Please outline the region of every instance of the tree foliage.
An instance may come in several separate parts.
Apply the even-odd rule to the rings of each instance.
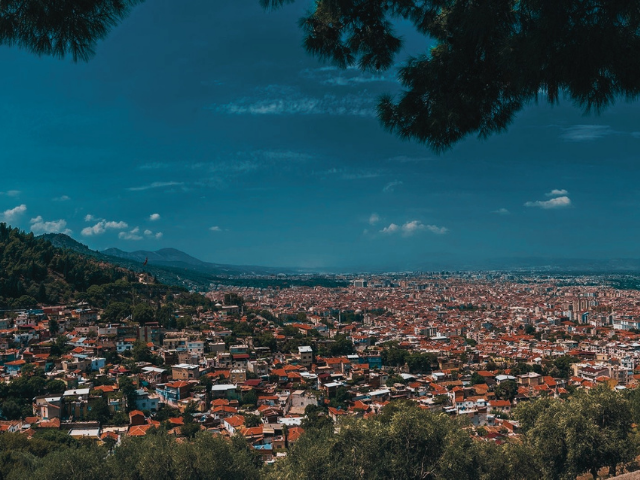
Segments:
[[[26,308],[35,306],[38,302],[47,303],[62,303],[74,298],[77,292],[84,292],[93,285],[104,285],[123,278],[133,279],[133,273],[110,265],[104,265],[68,250],[56,249],[47,241],[0,223],[0,308]]]
[[[119,23],[129,12],[131,8],[143,0],[57,0],[53,2],[37,0],[4,0],[0,5],[0,44],[25,48],[39,55],[49,55],[62,58],[70,54],[74,61],[87,60],[93,55],[97,41],[105,37],[111,28]]]
[[[405,90],[395,98],[389,95],[382,98],[378,108],[379,118],[384,126],[401,137],[425,143],[435,150],[444,150],[471,133],[484,137],[505,130],[518,112],[542,93],[549,103],[556,103],[562,95],[586,111],[599,111],[613,103],[616,97],[636,98],[640,92],[640,10],[636,1],[569,0],[556,2],[533,0],[479,1],[451,0],[318,0],[308,16],[300,20],[307,51],[342,68],[355,66],[364,71],[383,71],[393,66],[403,43],[394,28],[395,21],[410,22],[418,33],[425,36],[425,53],[408,60],[400,69],[398,77]],[[292,0],[260,0],[264,7],[276,7]]]
[[[384,407],[379,415],[366,419],[349,418],[341,420],[336,428],[320,406],[310,406],[305,409],[304,433],[290,449],[287,456],[272,467],[263,467],[261,460],[239,434],[227,439],[201,430],[195,421],[186,422],[190,439],[179,443],[163,430],[150,430],[144,438],[127,438],[113,450],[73,439],[61,431],[40,431],[30,440],[24,435],[6,433],[0,436],[0,478],[49,479],[54,478],[190,479],[264,478],[269,479],[437,479],[450,480],[570,479],[608,466],[612,474],[638,454],[638,445],[630,423],[635,419],[631,406],[636,395],[599,388],[589,392],[580,392],[566,401],[546,398],[520,404],[514,413],[524,431],[520,440],[501,443],[472,439],[473,432],[464,422],[444,414],[422,410],[412,401],[394,401]],[[248,416],[249,424],[257,423],[258,419]]]

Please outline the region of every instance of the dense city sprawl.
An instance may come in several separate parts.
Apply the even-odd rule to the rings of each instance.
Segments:
[[[615,434],[626,441],[633,430],[640,403],[635,390],[640,381],[640,291],[620,288],[621,278],[483,273],[454,274],[442,272],[429,274],[403,274],[341,278],[349,287],[258,288],[219,286],[204,296],[159,285],[146,275],[90,287],[73,304],[6,310],[0,320],[0,408],[3,419],[0,430],[32,441],[100,445],[113,451],[130,447],[133,438],[168,436],[182,443],[203,442],[203,435],[233,441],[228,446],[249,457],[253,468],[276,463],[272,468],[295,469],[295,444],[321,441],[318,433],[330,429],[338,443],[342,425],[355,425],[360,429],[412,415],[413,410],[447,422],[480,449],[529,444],[550,405],[579,410],[593,398],[605,398],[602,402],[624,402],[617,411],[626,418]],[[613,458],[595,465],[569,465],[571,474],[628,464],[638,452],[618,447]],[[561,478],[556,471],[548,478]]]

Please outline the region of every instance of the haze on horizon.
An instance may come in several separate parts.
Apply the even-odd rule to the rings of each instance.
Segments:
[[[483,141],[468,139],[440,156],[423,146],[402,141],[382,130],[374,115],[377,96],[398,90],[393,72],[372,76],[355,70],[340,71],[305,54],[296,21],[308,7],[303,1],[268,14],[255,2],[145,2],[99,46],[96,56],[87,65],[38,57],[16,48],[0,48],[5,69],[0,130],[4,170],[0,184],[0,220],[37,234],[63,231],[95,250],[116,247],[126,251],[175,247],[208,262],[267,266],[414,269],[434,260],[456,264],[499,257],[607,258],[638,257],[640,191],[636,187],[640,146],[639,104],[619,102],[600,116],[586,116],[566,102],[552,108],[542,104],[527,108],[506,133]],[[405,57],[428,47],[407,28]]]

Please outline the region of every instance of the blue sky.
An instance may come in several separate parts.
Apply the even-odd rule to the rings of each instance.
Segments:
[[[599,258],[638,257],[640,199],[638,158],[640,151],[640,104],[621,101],[598,117],[585,115],[566,101],[552,107],[542,103],[525,108],[507,132],[483,141],[471,138],[439,156],[418,144],[401,141],[382,129],[373,114],[378,95],[399,90],[393,70],[377,76],[353,70],[340,71],[305,54],[297,21],[309,4],[304,1],[267,14],[255,2],[151,0],[142,5],[98,47],[96,56],[86,65],[36,56],[15,48],[0,48],[3,74],[0,96],[1,217],[12,225],[37,233],[65,231],[95,250],[113,247],[129,250],[175,247],[204,260],[222,263],[357,269],[417,269],[435,262],[454,265],[499,257]],[[399,24],[407,45],[397,62],[429,48],[429,42]]]

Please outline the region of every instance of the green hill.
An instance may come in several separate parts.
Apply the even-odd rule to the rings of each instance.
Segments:
[[[83,255],[69,249],[56,248],[47,240],[8,226],[4,223],[0,223],[0,308],[26,308],[42,302],[50,304],[66,302],[75,298],[79,292],[84,292],[92,285],[104,285],[123,279],[129,282],[137,280],[134,272],[106,262],[101,259]]]

